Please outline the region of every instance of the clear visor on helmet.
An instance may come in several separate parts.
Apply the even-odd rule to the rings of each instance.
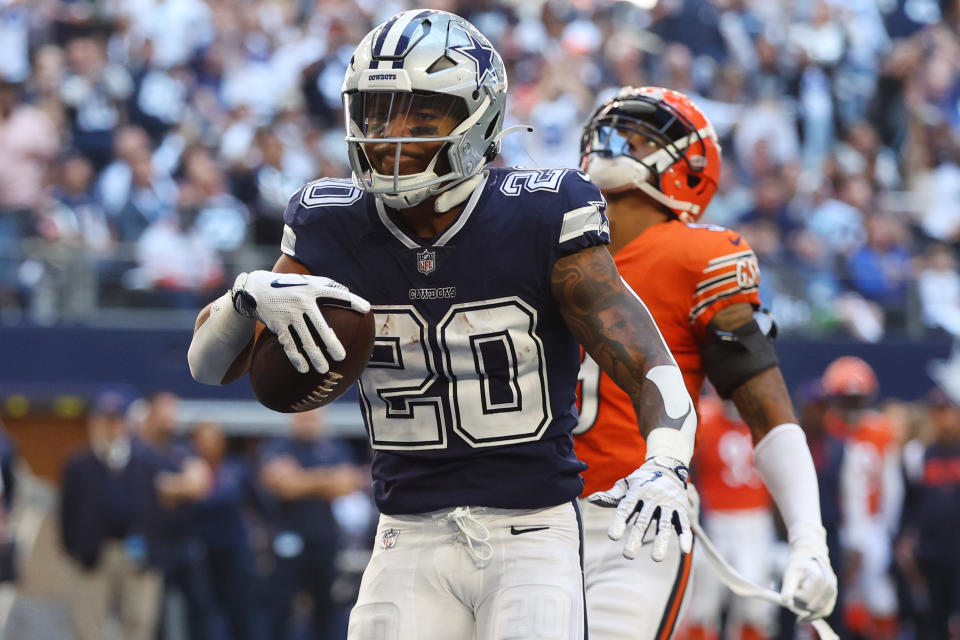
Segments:
[[[448,138],[452,131],[467,117],[467,110],[463,100],[457,97],[433,92],[357,92],[344,97],[352,128],[350,137],[358,141],[385,141],[408,142],[413,140],[434,141]]]
[[[396,193],[414,190],[442,183],[455,177],[443,152],[448,143],[455,143],[463,134],[451,135],[468,116],[466,103],[459,97],[431,92],[380,92],[368,91],[344,95],[345,107],[348,119],[348,135],[346,139],[351,148],[350,155],[355,177],[368,190],[373,192]]]
[[[588,155],[597,154],[603,157],[626,156],[641,161],[655,151],[663,150],[657,159],[657,164],[663,163],[667,165],[684,157],[686,148],[700,136],[695,127],[679,113],[663,104],[655,106],[645,101],[638,101],[631,103],[625,102],[598,115],[591,123],[581,140],[581,157],[585,159]]]

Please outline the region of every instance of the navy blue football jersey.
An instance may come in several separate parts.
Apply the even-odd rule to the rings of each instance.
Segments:
[[[420,513],[457,506],[483,506],[503,508],[543,508],[574,499],[583,489],[579,472],[586,467],[574,456],[571,432],[576,425],[575,388],[579,365],[579,345],[567,328],[550,290],[551,273],[557,258],[610,241],[601,192],[578,170],[488,169],[485,182],[472,193],[456,220],[436,238],[424,239],[410,234],[394,212],[347,180],[322,179],[309,183],[293,196],[286,211],[282,251],[314,273],[337,280],[371,302],[377,323],[373,355],[359,382],[360,404],[372,447],[375,497],[380,510],[389,514]]]

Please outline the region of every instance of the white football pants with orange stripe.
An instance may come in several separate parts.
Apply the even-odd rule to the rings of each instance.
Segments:
[[[372,556],[362,578],[358,599],[349,620],[348,640],[584,640],[584,616],[580,526],[573,502],[549,508],[534,510],[514,510],[473,507],[424,514],[397,516],[381,515]]]
[[[772,557],[776,540],[772,512],[769,508],[747,510],[703,512],[703,527],[717,549],[739,573],[755,584],[767,586],[771,584],[774,576]],[[732,595],[716,571],[699,555],[695,564],[697,575],[690,600],[690,611],[685,622],[697,627],[718,631],[723,607],[729,601],[728,629],[736,629],[746,625],[762,636],[768,637],[772,634],[777,614],[777,606],[760,598],[745,598]],[[728,637],[742,637],[737,633],[731,633]],[[727,637],[721,632],[719,637]]]
[[[580,499],[584,533],[584,581],[587,603],[587,622],[590,640],[666,640],[672,636],[681,615],[691,577],[692,554],[681,554],[677,543],[671,544],[667,558],[660,562],[654,562],[650,555],[650,545],[656,532],[656,523],[651,523],[644,537],[644,546],[634,560],[628,560],[622,556],[624,540],[611,541],[607,535],[613,514],[611,509],[593,505]]]

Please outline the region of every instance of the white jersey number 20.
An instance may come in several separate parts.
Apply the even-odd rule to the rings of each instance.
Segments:
[[[439,354],[431,346],[430,327],[413,306],[374,307],[377,334],[373,356],[360,379],[361,402],[370,431],[371,445],[377,449],[434,449],[447,447],[448,419],[452,430],[473,448],[538,440],[551,420],[543,343],[535,333],[536,311],[517,297],[454,305],[435,327],[434,344],[439,345]],[[440,376],[450,381],[448,385],[434,385]]]

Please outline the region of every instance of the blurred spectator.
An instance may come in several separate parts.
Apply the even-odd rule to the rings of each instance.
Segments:
[[[76,37],[68,42],[65,48],[68,71],[60,88],[60,95],[68,111],[73,143],[79,151],[86,155],[98,170],[109,164],[113,141],[113,132],[121,120],[121,104],[132,92],[132,81],[125,67],[107,60],[104,44],[93,37]]]
[[[842,23],[834,19],[830,4],[821,0],[814,3],[812,13],[809,21],[802,21],[792,26],[790,31],[791,45],[802,52],[802,57],[819,66],[829,69],[836,67],[844,54],[846,44],[844,30]]]
[[[208,636],[207,622],[210,586],[205,564],[205,556],[202,544],[193,530],[191,504],[207,495],[211,489],[212,475],[208,465],[193,453],[187,445],[178,441],[176,435],[179,398],[170,392],[159,391],[149,397],[145,415],[139,429],[139,437],[152,454],[158,471],[155,482],[162,507],[150,536],[152,555],[163,574],[164,586],[161,610],[161,637],[177,637],[184,635],[190,640],[205,640]],[[172,621],[168,613],[175,610],[173,602],[182,597],[187,621]],[[184,626],[187,634],[179,632]]]
[[[59,141],[54,125],[43,112],[21,100],[22,85],[0,78],[0,254],[8,254],[19,250],[19,244],[22,239],[35,233],[35,217],[42,198],[44,181],[49,167],[56,154]],[[11,275],[8,271],[6,276],[0,284],[10,286]]]
[[[26,80],[31,70],[29,45],[30,13],[27,0],[7,0],[0,8],[0,49],[4,50],[4,54],[0,59],[0,78],[5,78],[11,81],[21,82]]]
[[[15,467],[18,457],[16,444],[10,437],[2,420],[0,420],[0,540],[7,534],[3,525],[7,521],[7,517],[13,506],[17,490]]]
[[[908,510],[904,518],[904,526],[897,544],[897,562],[910,583],[919,626],[916,637],[920,640],[929,640],[957,637],[960,633],[960,560],[957,553],[955,532],[960,528],[960,407],[943,391],[936,387],[928,396],[929,413],[933,431],[933,441],[926,447],[916,465],[908,465],[907,472],[917,487],[917,492],[906,505]]]
[[[844,176],[862,175],[869,179],[876,188],[891,190],[899,187],[900,178],[896,155],[889,147],[882,146],[877,131],[871,123],[865,120],[860,120],[852,125],[844,141],[838,143],[833,153],[832,162],[833,170]]]
[[[293,598],[299,592],[307,592],[312,602],[312,633],[315,640],[333,640],[329,632],[333,627],[331,590],[335,575],[335,561],[339,545],[339,528],[331,508],[331,502],[336,497],[353,493],[368,483],[366,473],[351,464],[352,456],[345,444],[325,434],[323,410],[291,414],[291,437],[274,439],[266,444],[262,453],[261,484],[277,503],[270,522],[275,531],[273,541],[274,569],[268,579],[270,587],[270,638],[285,640],[291,628]]]
[[[180,199],[178,205],[181,211],[187,213],[197,231],[216,249],[222,251],[231,251],[241,246],[246,234],[246,227],[249,220],[249,213],[244,204],[228,192],[227,181],[223,169],[218,166],[209,150],[200,146],[187,149],[182,156],[182,165],[185,178],[180,187]]]
[[[820,242],[834,255],[847,256],[854,252],[864,243],[866,235],[863,209],[870,204],[872,192],[868,181],[858,176],[840,180],[834,195],[824,184],[824,198],[810,213],[807,220],[807,228],[817,235]]]
[[[218,619],[225,619],[229,640],[245,640],[255,637],[252,590],[253,568],[248,532],[243,513],[245,505],[249,502],[252,486],[247,464],[243,460],[227,456],[225,435],[218,425],[213,423],[200,423],[194,427],[193,446],[196,453],[210,469],[212,477],[209,493],[192,504],[192,527],[203,547],[204,564],[209,581],[211,601],[205,606],[208,619],[208,635],[204,638],[218,638]]]
[[[759,175],[772,171],[777,167],[796,162],[799,158],[799,142],[796,132],[796,123],[792,115],[782,103],[772,98],[757,102],[747,108],[741,114],[740,123],[749,123],[749,126],[738,126],[734,135],[734,149],[739,167],[742,173],[741,179],[749,184]]]
[[[121,15],[131,23],[131,30],[134,37],[142,41],[149,41],[156,50],[155,57],[158,66],[166,68],[190,62],[199,49],[213,41],[215,34],[211,7],[202,0],[134,0],[118,4]]]
[[[139,239],[136,250],[139,266],[133,275],[133,283],[136,288],[159,289],[167,292],[166,302],[182,306],[194,306],[212,289],[220,285],[224,277],[224,269],[217,250],[237,249],[245,234],[248,211],[243,204],[225,191],[225,178],[221,169],[216,166],[208,150],[196,146],[184,153],[183,162],[186,179],[181,187],[179,208],[175,219],[161,217],[151,224]]]
[[[769,173],[756,178],[753,190],[753,207],[743,214],[739,222],[745,224],[750,224],[762,221],[776,225],[778,236],[784,241],[796,225],[791,219],[787,208],[788,196],[786,184],[782,176],[776,173]]]
[[[150,224],[161,219],[173,218],[175,214],[177,191],[175,183],[159,169],[155,167],[149,138],[141,127],[129,126],[118,130],[114,144],[114,160],[101,173],[97,185],[96,194],[111,220],[119,240],[127,242],[136,240]]]
[[[277,245],[280,241],[283,226],[282,217],[291,194],[314,177],[313,165],[302,156],[288,149],[276,131],[270,128],[260,128],[254,136],[255,152],[258,157],[252,170],[252,185],[255,190],[253,204],[256,214],[253,233],[256,243],[266,245]]]
[[[928,250],[924,261],[924,265],[918,276],[919,296],[925,324],[930,327],[941,328],[949,333],[955,338],[960,338],[960,275],[957,270],[957,262],[953,251],[947,246],[940,244],[933,244]]]
[[[0,420],[0,582],[15,581],[17,577],[17,561],[14,532],[8,524],[17,491],[17,482],[15,470],[18,456],[15,444],[7,432],[2,420]]]
[[[103,208],[93,199],[92,188],[94,173],[93,168],[88,159],[77,153],[65,157],[58,163],[59,177],[52,191],[52,202],[42,216],[38,226],[40,234],[49,240],[74,248],[89,250],[90,254],[103,255],[112,247],[113,237]]]
[[[222,262],[206,237],[193,224],[191,212],[181,210],[175,220],[160,220],[150,225],[138,241],[136,248],[138,267],[131,275],[130,283],[134,288],[155,290],[150,295],[153,303],[160,306],[195,307],[212,289],[223,283],[224,273]]]
[[[847,265],[853,289],[865,298],[882,306],[886,312],[888,325],[904,326],[907,298],[911,275],[911,257],[908,249],[906,229],[891,216],[877,212],[867,222],[867,242],[848,258]]]
[[[920,225],[926,235],[933,239],[954,244],[960,242],[960,165],[960,141],[956,148],[948,155],[938,160],[932,168],[919,172],[913,176],[913,187],[921,194],[920,205]],[[941,131],[941,135],[947,136],[948,143],[952,134],[948,131]]]
[[[151,565],[147,537],[156,518],[157,504],[153,483],[154,467],[151,459],[142,449],[132,446],[124,415],[129,401],[121,392],[104,391],[96,397],[88,419],[89,446],[67,461],[63,474],[60,519],[62,538],[67,553],[75,563],[72,610],[75,631],[79,640],[101,640],[106,618],[116,597],[120,602],[119,615],[126,639],[154,640],[161,583],[159,572]]]

